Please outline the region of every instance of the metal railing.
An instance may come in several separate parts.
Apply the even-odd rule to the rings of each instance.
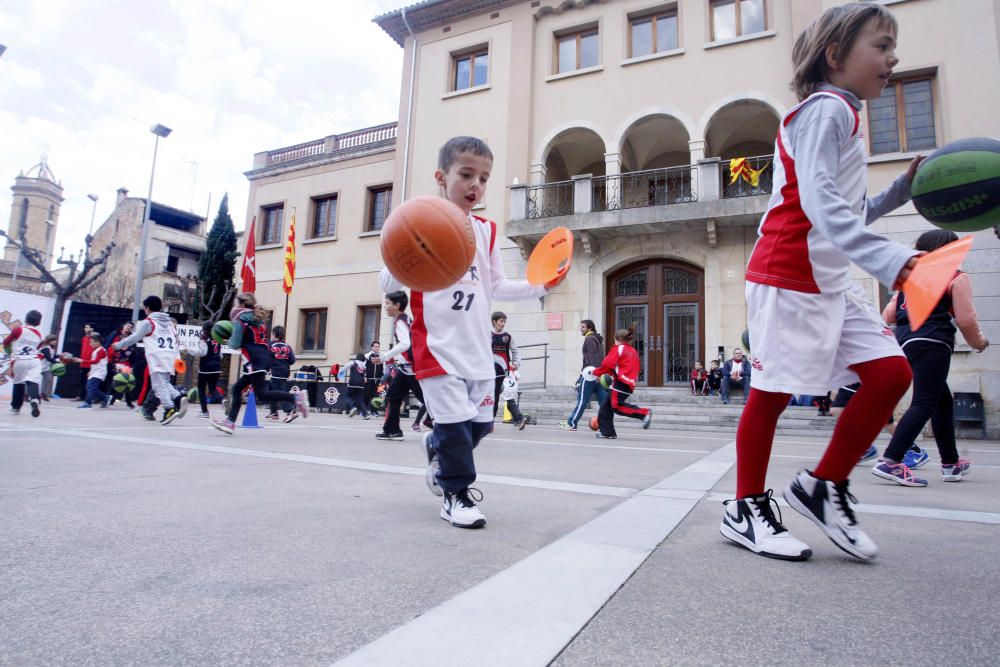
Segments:
[[[530,348],[542,348],[541,354],[534,356],[521,356],[521,365],[523,368],[524,362],[528,361],[541,359],[543,364],[542,375],[542,381],[522,382],[518,385],[520,390],[528,389],[547,388],[547,364],[549,357],[547,350],[549,343],[537,343],[535,344],[520,345],[518,349],[523,350]]]
[[[594,177],[592,181],[592,210],[596,212],[697,201],[697,193],[694,185],[696,178],[696,169],[691,166],[680,166],[668,168],[627,172],[617,175]]]
[[[773,155],[768,155],[744,158],[747,170],[737,176],[734,181],[731,166],[731,161],[723,160],[720,170],[722,198],[736,198],[768,194],[772,193],[773,177]],[[753,176],[752,172],[757,172],[757,185],[752,185]]]
[[[574,213],[574,181],[562,181],[553,183],[529,186],[527,190],[527,218],[532,219],[569,215]]]

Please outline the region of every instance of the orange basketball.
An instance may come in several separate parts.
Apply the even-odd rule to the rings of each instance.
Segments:
[[[594,431],[598,431],[599,427],[598,417],[594,416],[596,417],[592,417],[589,423],[590,428]]]
[[[391,212],[384,224],[381,237],[381,254],[386,267],[401,282],[412,289],[429,292],[447,288],[459,281],[468,270],[474,259],[476,248],[475,234],[469,219],[458,206],[443,198],[423,195],[407,201]]]

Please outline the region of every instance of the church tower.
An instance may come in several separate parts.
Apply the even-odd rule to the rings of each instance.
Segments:
[[[64,200],[62,185],[57,183],[44,155],[40,162],[24,173],[19,174],[12,187],[13,199],[7,233],[14,238],[19,238],[21,228],[26,229],[26,235],[29,246],[46,253],[47,263],[52,261],[59,214],[61,205]],[[4,259],[11,261],[19,260],[18,269],[30,266],[20,254],[19,249],[8,242],[4,252]]]

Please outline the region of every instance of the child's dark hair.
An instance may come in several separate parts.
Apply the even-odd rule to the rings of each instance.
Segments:
[[[936,229],[925,232],[918,237],[914,246],[917,251],[930,252],[959,239],[959,237],[953,231],[942,229]]]
[[[720,364],[719,360],[717,359],[712,359],[710,363],[710,365],[714,364],[715,366],[719,366]]]
[[[142,303],[144,307],[148,308],[152,312],[158,312],[162,310],[162,301],[159,296],[151,295],[145,298]]]
[[[278,325],[273,327],[272,332],[272,336],[276,339],[280,341],[285,341],[285,329],[282,325]]]
[[[254,292],[244,292],[239,294],[236,298],[237,301],[240,306],[248,308],[254,308],[257,304],[256,298]]]
[[[585,319],[580,322],[587,328],[587,330],[592,332],[596,332],[596,325],[591,319]]]
[[[494,158],[492,152],[486,143],[480,139],[468,136],[458,136],[447,141],[441,148],[439,152],[438,163],[438,168],[443,172],[447,172],[457,158],[462,153],[470,153],[474,155],[485,157],[492,161]]]
[[[102,344],[102,337],[100,333],[95,331],[95,332],[90,333],[88,337],[92,340],[96,341],[100,344]]]
[[[615,340],[623,342],[628,343],[633,339],[634,333],[631,329],[618,329],[615,333]]]
[[[210,321],[206,321],[201,324],[203,334],[206,338],[211,336],[211,333],[214,326],[214,323]]]
[[[354,360],[360,362],[365,362],[366,360],[364,354],[359,353],[355,356]]]
[[[876,20],[878,28],[887,28],[894,33],[898,32],[897,20],[888,9],[876,2],[856,2],[830,8],[809,24],[797,38],[792,52],[793,76],[791,87],[801,102],[817,90],[820,84],[826,82],[828,77],[827,48],[836,44],[833,59],[841,63],[851,50],[865,25],[871,20]]]
[[[496,321],[500,319],[504,319],[504,320],[508,319],[506,314],[502,311],[494,311],[491,316],[491,322],[496,323]]]
[[[402,313],[408,306],[409,299],[406,293],[402,290],[398,290],[385,295],[385,299],[396,305]]]
[[[42,345],[46,345],[55,344],[58,340],[58,335],[51,334],[44,337],[41,341]]]
[[[31,310],[26,313],[25,318],[26,324],[32,326],[36,326],[40,324],[42,319],[42,315],[39,311],[35,310]]]

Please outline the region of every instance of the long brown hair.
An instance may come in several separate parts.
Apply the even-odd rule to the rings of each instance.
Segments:
[[[812,94],[828,77],[827,48],[836,44],[833,59],[839,62],[844,60],[866,24],[875,19],[878,28],[887,28],[894,33],[898,32],[898,25],[892,13],[882,5],[874,2],[856,2],[830,8],[811,23],[798,37],[793,48],[792,58],[794,71],[791,86],[800,101]]]

